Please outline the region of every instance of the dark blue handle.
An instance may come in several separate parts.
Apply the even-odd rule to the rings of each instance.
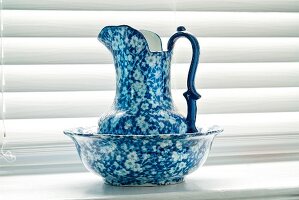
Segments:
[[[187,102],[187,106],[188,108],[186,120],[188,126],[187,131],[189,133],[199,132],[198,131],[195,124],[196,120],[197,109],[196,100],[198,100],[201,96],[196,92],[194,81],[197,68],[199,60],[200,51],[200,47],[196,37],[187,32],[184,31],[186,31],[185,27],[181,26],[177,28],[177,32],[172,36],[171,37],[168,42],[168,51],[172,51],[175,43],[176,42],[178,38],[183,37],[187,38],[191,43],[193,52],[192,54],[192,58],[188,74],[187,85],[187,91],[183,94]]]

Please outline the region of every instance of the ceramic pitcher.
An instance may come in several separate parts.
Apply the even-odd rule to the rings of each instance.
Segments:
[[[148,31],[139,31],[127,25],[121,25],[119,26],[107,26],[102,29],[98,36],[99,41],[101,42],[109,49],[113,56],[116,73],[116,93],[113,105],[110,111],[101,115],[98,124],[98,134],[140,135],[177,134],[198,132],[195,125],[196,117],[196,100],[201,97],[196,91],[194,84],[194,80],[199,58],[199,45],[196,37],[185,31],[185,27],[178,27],[177,32],[168,40],[167,51],[162,51],[162,43],[160,37],[155,33]],[[184,37],[188,39],[192,46],[193,54],[187,80],[187,91],[183,94],[187,101],[188,111],[186,118],[177,112],[174,106],[171,94],[170,79],[170,68],[174,45],[179,37]]]

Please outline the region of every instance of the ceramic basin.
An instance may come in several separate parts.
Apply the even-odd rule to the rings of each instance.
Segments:
[[[222,129],[215,127],[205,130],[199,128],[197,133],[175,134],[143,135],[125,135],[103,134],[96,134],[97,127],[82,127],[64,131],[67,136],[71,137],[75,144],[79,155],[83,163],[88,170],[98,175],[102,176],[107,184],[118,186],[148,186],[173,184],[182,182],[187,174],[189,174],[204,164],[208,156],[214,137],[222,131]]]

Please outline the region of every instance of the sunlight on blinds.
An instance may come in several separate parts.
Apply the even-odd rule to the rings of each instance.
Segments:
[[[299,152],[299,1],[287,0],[172,0],[158,1],[114,0],[108,1],[88,0],[84,1],[74,0],[2,0],[1,19],[1,114],[1,143],[5,144],[2,136],[6,133],[7,144],[1,149],[3,154],[11,152],[17,156],[17,161],[8,163],[0,157],[0,174],[18,174],[66,171],[68,169],[83,170],[72,143],[61,131],[71,127],[96,125],[99,114],[107,109],[114,99],[115,75],[112,57],[103,45],[97,41],[97,35],[102,28],[107,25],[128,24],[138,29],[147,29],[162,35],[162,40],[164,47],[178,25],[183,25],[198,38],[201,48],[201,55],[196,80],[196,85],[202,97],[198,102],[198,126],[217,124],[225,129],[224,134],[217,138],[207,165],[220,164],[249,163],[265,161],[299,160]],[[174,102],[181,113],[185,114],[186,110],[185,100],[182,95],[185,90],[187,73],[191,56],[191,48],[188,41],[182,39],[176,45],[171,73]]]

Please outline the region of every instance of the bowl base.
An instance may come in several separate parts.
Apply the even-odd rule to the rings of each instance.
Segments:
[[[145,180],[139,181],[141,180],[125,181],[121,182],[113,180],[110,180],[104,179],[105,183],[106,184],[114,186],[127,187],[152,187],[161,186],[178,184],[184,182],[184,177],[178,177],[174,178],[159,180]]]

